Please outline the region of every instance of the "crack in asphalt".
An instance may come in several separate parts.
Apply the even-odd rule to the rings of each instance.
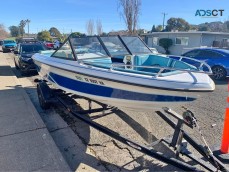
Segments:
[[[30,132],[39,130],[44,129],[48,129],[45,127],[38,127],[40,128],[31,129],[25,130],[27,131],[22,131],[9,134],[1,135],[0,138],[3,137],[5,137],[19,134]]]
[[[118,144],[114,139],[111,139],[110,142],[112,142],[115,146],[121,150],[125,150],[123,149],[127,150],[133,160],[135,159],[135,157],[132,153],[130,149],[128,147],[124,147],[124,148],[119,145]]]

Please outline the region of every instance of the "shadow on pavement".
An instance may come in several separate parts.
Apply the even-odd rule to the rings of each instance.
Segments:
[[[9,69],[11,71],[11,67],[9,66],[0,66],[0,76],[14,76],[14,73],[12,72],[9,72]]]
[[[229,78],[224,79],[226,80],[214,80],[215,84],[218,85],[224,85],[229,83]]]
[[[37,75],[39,74],[35,71],[31,71],[28,73],[22,75],[20,71],[21,70],[16,69],[15,67],[11,67],[12,70],[17,78],[19,78],[32,77]]]
[[[89,145],[90,147],[90,126],[70,115],[67,110],[61,106],[63,105],[57,103],[57,104],[53,105],[51,109],[47,110],[42,110],[38,104],[34,105],[40,114],[41,117],[45,123],[53,138],[60,151],[72,170],[75,171],[82,170],[78,169],[80,165],[84,164],[98,171],[105,171],[109,170],[106,166],[112,166],[112,169],[118,170],[121,168],[113,164],[109,163],[95,157],[96,156],[90,155],[87,151]],[[65,135],[65,128],[59,128],[60,122],[51,119],[51,126],[47,126],[50,124],[50,119],[47,120],[47,118],[52,118],[51,115],[56,115],[51,111],[55,111],[67,124],[72,130],[76,135],[69,138],[70,135]],[[81,108],[75,101],[68,96],[63,96],[64,101],[73,109],[78,110]],[[37,99],[37,94],[35,88],[30,88],[26,87],[25,89],[28,94],[36,96],[35,99]],[[38,102],[38,100],[32,100],[34,101]],[[58,126],[56,128],[52,126]],[[49,117],[46,116],[49,115]]]
[[[106,167],[110,165],[114,166],[120,170],[128,171],[129,170],[124,167],[132,162],[136,162],[141,165],[136,167],[135,167],[130,171],[137,171],[146,169],[150,169],[150,171],[154,171],[157,170],[162,171],[162,167],[164,172],[165,171],[178,170],[177,168],[170,165],[163,165],[157,161],[152,160],[154,159],[145,158],[145,156],[141,156],[136,158],[135,158],[131,161],[121,166],[117,166],[113,164],[109,164],[109,162],[106,162],[102,161],[102,164],[106,164]],[[62,117],[68,124],[70,126],[74,126],[73,129],[77,136],[81,138],[85,145],[90,145],[90,127],[85,123],[68,114],[62,110],[62,112],[58,112]],[[151,138],[153,142],[154,141],[158,139],[148,131],[141,125],[124,112],[120,110],[113,110],[112,112],[118,116],[124,121],[140,135],[144,140],[149,141]],[[68,96],[67,95],[64,99],[67,104],[69,104],[70,108],[76,111],[82,110],[82,107],[78,104],[72,99]],[[169,148],[162,144],[160,144],[154,147],[154,148],[159,151],[165,153],[166,156],[173,156],[174,154]],[[111,113],[107,113],[103,115],[96,115],[92,117],[91,118],[88,114],[87,116],[92,119],[96,119],[104,117],[110,114]],[[115,121],[109,121],[113,123]],[[98,137],[98,142],[100,142],[99,139]],[[122,148],[120,149],[124,149],[126,148]],[[124,150],[119,150],[122,151]]]

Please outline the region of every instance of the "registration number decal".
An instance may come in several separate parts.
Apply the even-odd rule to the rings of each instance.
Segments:
[[[83,81],[83,80],[90,83],[101,85],[105,85],[104,82],[99,80],[93,79],[88,78],[79,76],[75,76],[77,80]]]

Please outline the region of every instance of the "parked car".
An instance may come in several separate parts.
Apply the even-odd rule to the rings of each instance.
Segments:
[[[44,41],[44,45],[45,45],[47,49],[54,49],[54,43],[46,41]]]
[[[187,52],[181,55],[184,56],[188,57],[202,61],[204,61],[211,67],[213,74],[213,78],[216,80],[220,80],[225,79],[228,75],[229,77],[229,50],[222,49],[206,48],[197,48],[199,49],[194,49]],[[198,65],[192,64],[196,66]]]
[[[30,71],[34,71],[36,70],[35,66],[31,57],[36,53],[38,53],[40,51],[46,50],[46,48],[43,44],[36,42],[34,43],[24,43],[18,44],[18,45],[14,52],[15,56],[14,57],[15,67],[20,70],[22,75],[29,73]]]
[[[0,40],[0,46],[4,45],[3,44],[3,40]]]
[[[11,52],[10,51],[15,49],[17,45],[15,41],[13,40],[3,40],[3,42],[2,49],[3,53],[7,52]]]
[[[37,42],[37,40],[33,37],[23,37],[18,39],[17,38],[17,43],[24,43]]]

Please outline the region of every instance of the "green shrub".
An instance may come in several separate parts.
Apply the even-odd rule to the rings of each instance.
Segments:
[[[167,55],[168,54],[171,53],[169,51],[169,47],[173,45],[173,43],[172,39],[166,38],[161,38],[159,41],[159,46],[163,47],[165,50]]]

